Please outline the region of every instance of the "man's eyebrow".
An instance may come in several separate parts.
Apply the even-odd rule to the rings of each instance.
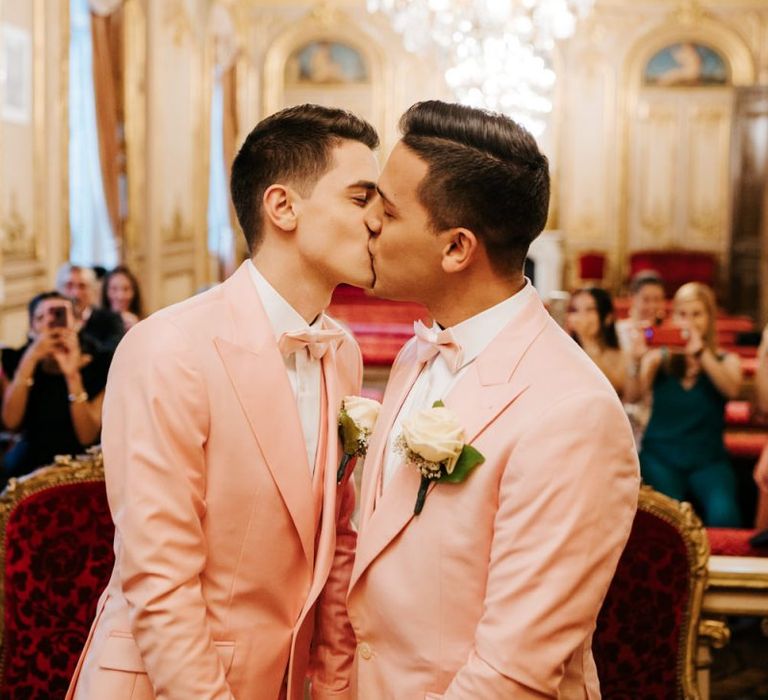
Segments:
[[[355,189],[360,188],[368,190],[376,190],[376,185],[374,182],[366,180],[359,180],[349,185],[347,189]]]
[[[396,205],[392,202],[392,200],[388,198],[384,192],[377,185],[376,190],[379,195],[386,204],[391,207],[397,209]]]

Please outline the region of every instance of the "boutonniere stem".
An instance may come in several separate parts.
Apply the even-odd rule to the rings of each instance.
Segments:
[[[444,406],[443,401],[436,401],[431,408],[421,410],[403,422],[403,431],[396,444],[406,461],[416,467],[422,476],[413,513],[418,516],[422,511],[431,482],[459,484],[466,480],[473,469],[485,461],[484,456],[472,446],[465,443],[465,432],[454,413]]]
[[[336,476],[337,484],[341,484],[344,479],[347,468],[351,460],[356,457],[363,457],[367,452],[369,438],[373,431],[380,409],[380,403],[374,400],[358,396],[348,396],[343,399],[338,417],[339,435],[342,444],[343,454]]]

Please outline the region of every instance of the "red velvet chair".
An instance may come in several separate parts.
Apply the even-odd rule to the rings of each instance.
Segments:
[[[0,664],[0,697],[54,700],[63,698],[90,628],[98,598],[108,581],[114,562],[112,545],[114,530],[107,503],[100,454],[77,459],[63,458],[54,466],[43,468],[22,479],[12,480],[0,497],[0,531],[2,535],[2,574],[0,581],[2,660]]]
[[[578,264],[580,284],[585,285],[589,284],[599,286],[603,286],[605,276],[606,260],[606,256],[603,252],[597,251],[582,252],[578,257]]]
[[[715,289],[716,283],[716,259],[713,253],[702,251],[691,251],[675,249],[667,250],[642,250],[631,253],[629,257],[629,275],[630,279],[643,270],[652,270],[660,274],[664,281],[666,294],[672,297],[679,287],[688,282],[695,281],[702,282]]]
[[[643,698],[658,700],[699,697],[695,665],[703,594],[706,583],[709,548],[705,530],[689,504],[676,501],[644,486],[641,490],[637,512],[629,539],[599,615],[593,641],[593,649],[604,700],[633,700]],[[701,632],[717,637],[725,631],[710,622]]]

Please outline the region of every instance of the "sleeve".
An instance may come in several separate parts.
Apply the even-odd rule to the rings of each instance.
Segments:
[[[500,485],[498,513],[495,519],[484,611],[475,633],[474,647],[465,665],[457,672],[444,696],[444,700],[486,700],[555,698],[569,657],[591,636],[604,598],[631,529],[639,487],[639,469],[631,431],[616,397],[603,392],[591,392],[567,397],[531,421],[509,459]]]
[[[117,352],[110,371],[104,406],[103,445],[108,496],[118,536],[116,556],[120,581],[128,605],[130,626],[157,700],[188,700],[195,697],[211,700],[234,700],[225,678],[224,668],[214,646],[201,589],[200,575],[206,563],[206,543],[201,522],[205,514],[205,444],[209,421],[207,390],[188,343],[172,324],[163,319],[136,326],[126,337]]]
[[[311,696],[313,700],[346,700],[351,698],[350,682],[356,644],[354,632],[348,617],[346,600],[356,548],[357,534],[352,523],[355,501],[354,479],[350,478],[338,487],[337,500],[336,541],[334,558],[328,579],[318,601],[315,636],[310,670],[311,684]],[[362,382],[362,358],[357,344],[353,341],[354,354],[355,378],[352,394],[360,394]]]

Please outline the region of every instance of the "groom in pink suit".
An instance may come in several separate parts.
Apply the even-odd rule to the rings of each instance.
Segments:
[[[347,699],[355,641],[344,608],[356,541],[350,521],[354,498],[351,482],[335,483],[340,456],[336,418],[343,395],[359,393],[362,360],[355,342],[322,311],[340,281],[367,287],[373,282],[363,210],[373,193],[378,170],[373,152],[379,141],[371,125],[341,110],[305,105],[284,110],[260,122],[247,138],[232,166],[232,198],[252,256],[229,279],[210,291],[160,311],[133,328],[119,346],[110,372],[104,408],[103,446],[108,497],[116,528],[114,572],[104,593],[67,697],[82,700],[301,700],[309,676],[313,699]]]
[[[629,425],[612,386],[580,348],[552,321],[522,270],[528,246],[546,224],[549,195],[548,164],[530,134],[506,117],[439,101],[415,104],[401,119],[402,140],[396,145],[379,179],[378,196],[368,214],[377,295],[424,303],[436,322],[431,328],[418,325],[416,338],[405,346],[395,362],[365,464],[358,545],[348,597],[348,614],[357,638],[356,695],[361,700],[449,700],[596,699],[601,695],[590,643],[597,615],[633,521],[639,484],[638,462]],[[486,458],[462,483],[431,483],[421,513],[413,512],[422,477],[401,451],[402,424],[440,400],[464,429],[464,441]],[[440,443],[439,424],[421,430],[422,444]]]

